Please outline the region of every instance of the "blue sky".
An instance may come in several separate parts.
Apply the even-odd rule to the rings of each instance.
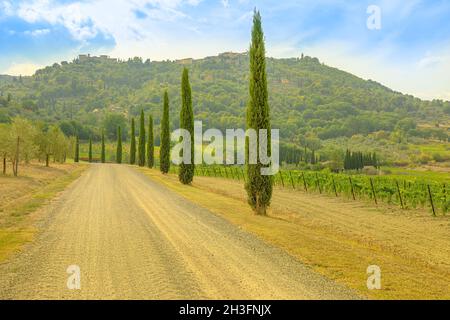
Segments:
[[[189,57],[199,58],[227,51],[245,52],[249,45],[252,9],[256,7],[261,11],[266,38],[268,55],[276,57],[297,57],[303,53],[317,57],[327,64],[348,71],[366,79],[373,79],[399,91],[428,99],[439,98],[450,100],[450,0],[356,0],[352,1],[336,0],[265,0],[261,1],[239,0],[0,0],[0,73],[13,74],[31,74],[38,68],[64,60],[71,60],[80,53],[105,54],[122,58],[137,56],[154,60],[175,59]],[[367,27],[368,14],[367,9],[371,4],[380,7],[381,29],[373,31]]]

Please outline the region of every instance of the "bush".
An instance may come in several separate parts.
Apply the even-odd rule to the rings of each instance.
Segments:
[[[445,156],[439,153],[434,153],[432,156],[433,160],[437,162],[445,162],[445,161],[449,160],[448,157]]]
[[[421,154],[418,159],[419,163],[421,164],[425,164],[429,163],[432,159],[428,154]]]

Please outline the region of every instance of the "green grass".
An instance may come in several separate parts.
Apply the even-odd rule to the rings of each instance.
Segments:
[[[421,178],[429,180],[433,180],[439,182],[449,182],[450,178],[450,174],[436,171],[432,170],[421,170],[404,168],[392,167],[382,167],[382,171],[389,172],[389,176],[400,179],[409,178]]]
[[[116,158],[116,148],[117,148],[115,143],[107,142],[105,145],[105,153],[107,162],[115,162]],[[93,159],[101,159],[101,143],[99,142],[97,143],[93,142]],[[80,143],[80,158],[88,158],[89,147],[89,143]],[[129,155],[130,143],[123,143],[123,163],[129,162]],[[159,146],[155,148],[155,160],[159,160]]]
[[[430,154],[431,155],[435,153],[441,153],[441,154],[450,156],[450,144],[448,143],[441,143],[435,142],[437,143],[429,143],[421,145],[410,145],[410,149],[415,150],[419,150],[424,153]]]
[[[74,171],[57,178],[34,193],[26,197],[26,199],[9,207],[4,208],[2,215],[2,220],[0,226],[0,262],[5,260],[20,249],[25,244],[32,240],[37,230],[33,226],[31,215],[45,205],[59,193],[65,189],[68,185],[79,177],[86,167],[84,166],[79,166]]]

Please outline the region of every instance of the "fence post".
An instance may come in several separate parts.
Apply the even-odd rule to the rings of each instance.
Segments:
[[[430,187],[428,184],[427,186],[429,197],[430,203],[432,208],[433,216],[436,217],[436,215],[433,199]]]
[[[289,172],[290,178],[293,189],[295,190],[295,184],[292,176],[292,172],[290,170]]]
[[[334,178],[335,177],[331,176],[333,185],[334,193],[335,191],[335,196],[338,197],[337,189],[335,183]]]
[[[402,210],[403,209],[404,209],[403,199],[402,198],[401,193],[398,182],[396,179],[396,184],[399,198]]]
[[[315,175],[316,177],[316,181],[320,194],[322,194],[321,186],[320,183],[319,178],[317,173],[317,171]]]
[[[377,204],[377,200],[376,193],[374,187],[373,181],[371,177],[370,178],[370,183],[374,199],[375,203],[376,204]]]
[[[353,200],[357,200],[356,199],[353,186],[352,180],[350,176],[349,175],[349,180],[351,188],[352,196],[353,196]]]
[[[304,172],[302,172],[302,176],[305,190],[307,193],[308,189],[306,181],[304,174]]]

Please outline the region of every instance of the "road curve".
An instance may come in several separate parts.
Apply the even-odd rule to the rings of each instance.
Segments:
[[[0,266],[0,299],[350,299],[358,297],[349,290],[320,276],[281,250],[272,246],[245,232],[207,210],[188,201],[128,166],[94,164],[57,199],[46,208],[47,212],[39,225],[40,232],[36,240],[14,258]],[[81,290],[69,290],[67,286],[67,267],[76,265],[80,267]]]

